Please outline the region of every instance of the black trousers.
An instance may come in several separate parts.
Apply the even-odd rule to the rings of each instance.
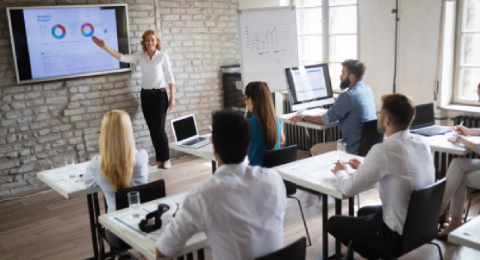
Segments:
[[[340,240],[344,245],[348,246],[349,242],[353,240],[352,249],[366,259],[380,259],[378,258],[388,259],[388,257],[374,249],[377,249],[392,255],[400,255],[403,247],[402,236],[395,231],[391,230],[383,221],[383,212],[381,206],[368,206],[361,208],[358,212],[358,217],[348,216],[333,216],[328,220],[327,227],[327,231],[336,238]]]
[[[149,130],[156,156],[156,161],[164,162],[169,160],[169,150],[167,134],[166,135],[165,128],[166,117],[168,106],[168,99],[167,94],[164,88],[160,89],[151,89],[153,90],[143,89],[141,91],[141,102],[143,114]]]

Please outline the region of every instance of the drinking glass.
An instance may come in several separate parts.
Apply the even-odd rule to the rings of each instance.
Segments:
[[[346,143],[344,142],[339,142],[341,141],[337,142],[337,160],[339,160],[341,162],[345,162],[346,156]]]
[[[75,166],[74,157],[66,157],[65,160],[65,165],[68,172],[68,178],[73,178],[76,176],[74,175],[76,174],[72,173],[75,168]]]
[[[130,209],[130,213],[132,218],[139,218],[140,216],[140,195],[138,191],[130,191],[132,192],[128,192],[128,200]]]

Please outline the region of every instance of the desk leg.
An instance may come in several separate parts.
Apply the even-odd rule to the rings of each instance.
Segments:
[[[103,241],[102,234],[101,226],[98,220],[99,214],[100,216],[100,211],[98,197],[98,193],[94,193],[93,196],[93,200],[95,212],[95,218],[96,228],[98,240],[98,245],[99,249],[98,253],[99,259],[104,259],[105,257],[105,252],[104,245]]]
[[[349,203],[348,201],[349,205],[349,216],[354,216],[354,198],[356,197],[351,197],[348,199]]]
[[[217,169],[217,162],[216,161],[212,161],[212,174],[214,174]]]
[[[326,229],[328,218],[328,195],[324,194],[322,196],[322,226],[323,230],[322,234],[323,238],[322,240],[323,246],[323,256],[324,257],[320,258],[325,260],[329,258],[328,251],[328,233]]]
[[[95,221],[95,216],[93,202],[93,198],[92,194],[88,194],[87,197],[88,208],[89,212],[90,224],[90,228],[92,240],[92,244],[94,253],[94,258],[92,259],[98,259],[98,250],[97,237]]]
[[[340,260],[342,256],[341,251],[341,243],[339,239],[335,239],[335,256],[336,260]],[[335,199],[335,214],[337,215],[341,215],[342,213],[342,200],[338,199]]]
[[[204,251],[204,249],[200,249],[198,250],[197,251],[197,259],[200,260],[205,260]]]

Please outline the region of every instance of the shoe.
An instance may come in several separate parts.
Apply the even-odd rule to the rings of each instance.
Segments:
[[[171,168],[171,163],[170,162],[167,164],[163,163],[157,168],[167,169]]]
[[[444,234],[443,232],[438,232],[437,235],[437,239],[442,240],[446,240],[444,241],[448,240],[448,234]]]

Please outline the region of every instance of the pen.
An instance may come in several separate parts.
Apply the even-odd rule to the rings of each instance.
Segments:
[[[344,164],[349,164],[349,162],[344,162]],[[338,163],[334,163],[332,164],[336,164]]]

